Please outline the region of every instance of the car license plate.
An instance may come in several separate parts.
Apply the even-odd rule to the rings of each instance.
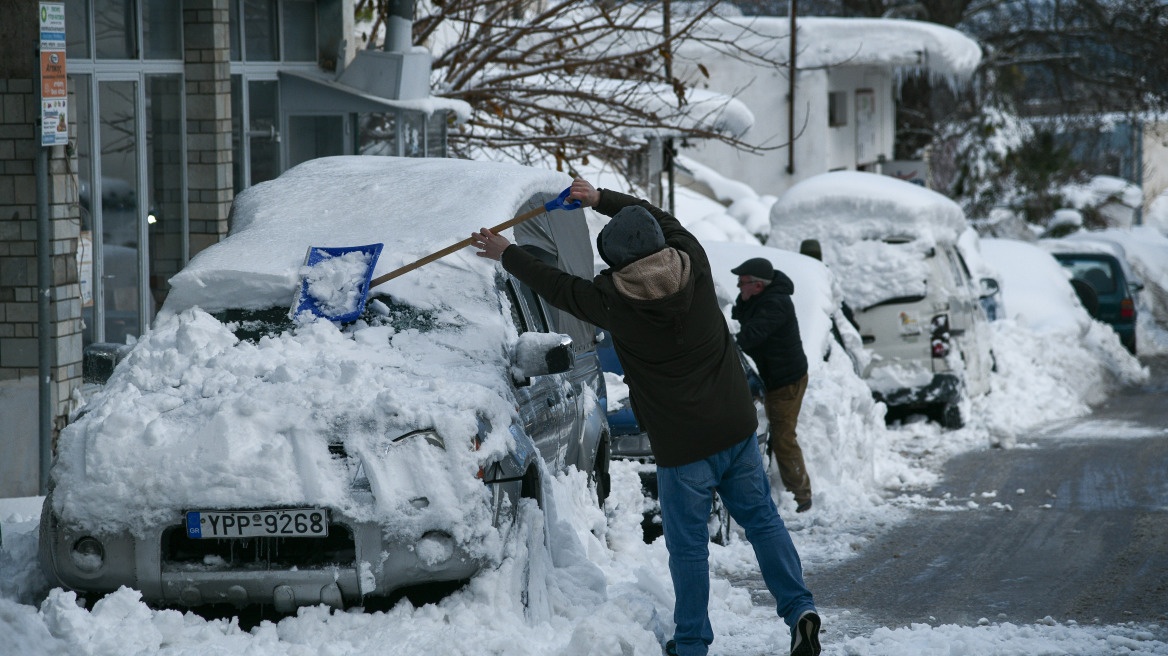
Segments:
[[[291,537],[326,537],[328,533],[328,510],[317,508],[298,508],[292,509],[237,511],[191,511],[186,513],[186,522],[188,537],[197,539],[210,538]]]

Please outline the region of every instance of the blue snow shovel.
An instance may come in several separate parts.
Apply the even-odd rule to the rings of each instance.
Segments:
[[[341,248],[311,248],[305,265],[311,266],[331,256],[342,255],[346,252],[367,249],[375,249],[369,261],[356,310],[339,316],[329,316],[308,293],[308,285],[306,280],[302,282],[297,302],[294,308],[293,315],[307,309],[317,315],[333,321],[348,322],[355,320],[363,310],[369,289],[446,256],[470,245],[472,241],[469,237],[438,251],[369,281],[382,245],[376,244],[369,246]],[[567,210],[578,209],[582,205],[578,199],[567,203],[570,187],[553,200],[491,228],[491,232],[499,232],[556,209]],[[315,260],[311,259],[315,250],[325,252]]]
[[[342,311],[322,304],[322,300],[310,294],[309,276],[305,276],[302,280],[290,314],[294,317],[305,311],[330,320],[343,323],[355,321],[363,311],[370,284],[370,279],[378,258],[383,248],[382,243],[353,247],[309,247],[303,266],[312,267],[318,265],[322,262],[356,252],[364,255],[365,265],[361,278],[348,281],[345,286],[355,287],[359,297],[354,305],[347,305]]]

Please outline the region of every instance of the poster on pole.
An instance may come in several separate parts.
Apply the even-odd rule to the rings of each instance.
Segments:
[[[58,2],[40,2],[39,7],[40,61],[41,79],[41,146],[65,145],[68,141],[68,112],[66,68],[65,5]]]

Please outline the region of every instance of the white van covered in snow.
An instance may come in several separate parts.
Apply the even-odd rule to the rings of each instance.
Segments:
[[[957,242],[970,229],[959,206],[940,194],[891,177],[862,172],[844,171],[818,175],[793,186],[772,206],[770,246],[798,251],[805,240],[818,240],[825,264],[831,269],[872,358],[863,375],[877,399],[898,410],[925,410],[947,427],[961,427],[968,412],[968,397],[987,393],[992,362],[986,316],[980,298],[996,292],[996,283],[975,283]]]

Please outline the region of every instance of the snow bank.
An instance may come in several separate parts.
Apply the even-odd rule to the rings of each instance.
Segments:
[[[1087,414],[1091,405],[1099,402],[1122,386],[1146,381],[1149,372],[1122,346],[1116,333],[1108,326],[1090,318],[1078,300],[1061,265],[1044,249],[1027,242],[998,239],[981,240],[983,257],[999,272],[1007,319],[990,323],[997,372],[991,378],[991,394],[975,403],[988,429],[1008,443],[1018,431],[1041,422]]]

